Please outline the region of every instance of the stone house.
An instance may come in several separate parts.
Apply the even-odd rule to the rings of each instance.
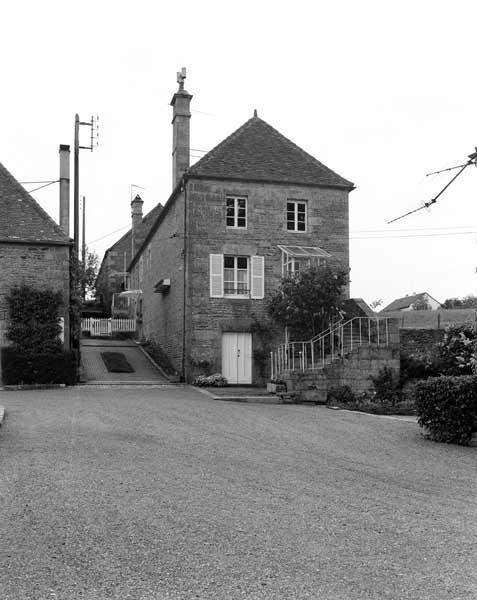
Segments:
[[[117,315],[128,316],[128,302],[118,298],[118,294],[126,289],[127,274],[126,270],[136,252],[140,247],[162,209],[163,205],[159,204],[143,217],[143,201],[138,194],[131,202],[131,228],[114,244],[105,252],[96,280],[96,295],[104,307],[105,312],[109,315],[113,313]]]
[[[408,311],[420,309],[422,310],[427,304],[427,310],[436,310],[442,307],[440,302],[439,302],[429,294],[426,292],[409,295],[395,300],[381,310],[380,313],[386,313],[396,311]]]
[[[12,287],[24,284],[40,288],[49,288],[62,293],[63,299],[62,317],[64,321],[64,338],[65,346],[69,346],[70,253],[72,242],[68,236],[39,205],[0,162],[0,338],[0,347],[7,344],[5,333],[7,321],[7,309],[6,298]],[[69,147],[61,147],[67,149],[67,157],[69,160]]]
[[[185,381],[205,370],[223,373],[232,384],[252,384],[262,380],[269,363],[258,331],[267,323],[266,297],[278,288],[282,276],[311,264],[326,264],[349,269],[348,196],[354,185],[328,168],[289,140],[254,113],[253,117],[189,168],[190,101],[193,97],[185,90],[183,78],[171,102],[173,109],[173,191],[128,268],[130,288],[143,290],[135,308],[141,323],[142,337],[157,340]],[[272,345],[282,340],[283,332],[270,330],[268,338]]]

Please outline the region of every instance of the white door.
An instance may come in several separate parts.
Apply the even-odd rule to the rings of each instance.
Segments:
[[[231,384],[252,384],[252,337],[250,333],[243,333],[230,332],[222,334],[222,373]]]

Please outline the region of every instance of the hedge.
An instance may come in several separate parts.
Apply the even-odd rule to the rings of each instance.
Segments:
[[[8,385],[31,384],[57,384],[62,383],[73,386],[76,382],[76,355],[74,351],[42,352],[28,352],[12,346],[3,348],[1,352],[2,376],[3,384]]]
[[[429,437],[435,441],[468,445],[473,433],[477,428],[477,377],[471,376],[443,376],[429,379],[416,384],[414,394],[419,425],[427,430]]]

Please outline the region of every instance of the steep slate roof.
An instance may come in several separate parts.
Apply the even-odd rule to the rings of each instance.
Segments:
[[[68,244],[69,239],[60,228],[0,162],[0,241],[7,241],[11,242],[26,241],[52,242]]]
[[[186,176],[205,178],[232,179],[338,187],[353,190],[354,185],[328,168],[288,139],[263,120],[255,116],[243,125],[204,156],[188,170]]]
[[[427,296],[433,298],[428,293],[425,292],[421,293],[407,296],[397,299],[392,302],[387,306],[380,311],[381,313],[384,312],[402,310],[409,307],[417,301],[423,300]]]
[[[121,248],[125,248],[126,256],[126,264],[128,265],[132,259],[132,243],[131,239],[132,231],[130,228],[126,233],[109,248],[105,252],[98,273],[98,278],[101,273],[105,264],[106,258],[109,252],[114,251]],[[139,236],[143,242],[145,238],[146,238],[163,208],[162,204],[159,203],[143,217],[139,232]]]
[[[139,235],[141,238],[145,238],[148,234],[157,217],[162,210],[163,207],[160,203],[152,209],[143,218],[140,226]],[[131,241],[132,229],[129,229],[122,237],[109,248],[105,251],[105,255],[109,252],[114,250],[118,245],[126,242],[131,248]]]

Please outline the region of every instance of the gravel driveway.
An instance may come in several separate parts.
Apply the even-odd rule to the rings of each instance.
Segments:
[[[186,388],[81,388],[63,390],[0,393],[0,404],[6,405],[7,417],[0,434],[0,600],[204,599],[429,600],[477,599],[477,449],[432,443],[422,438],[416,423],[304,406],[249,404],[215,401]]]

